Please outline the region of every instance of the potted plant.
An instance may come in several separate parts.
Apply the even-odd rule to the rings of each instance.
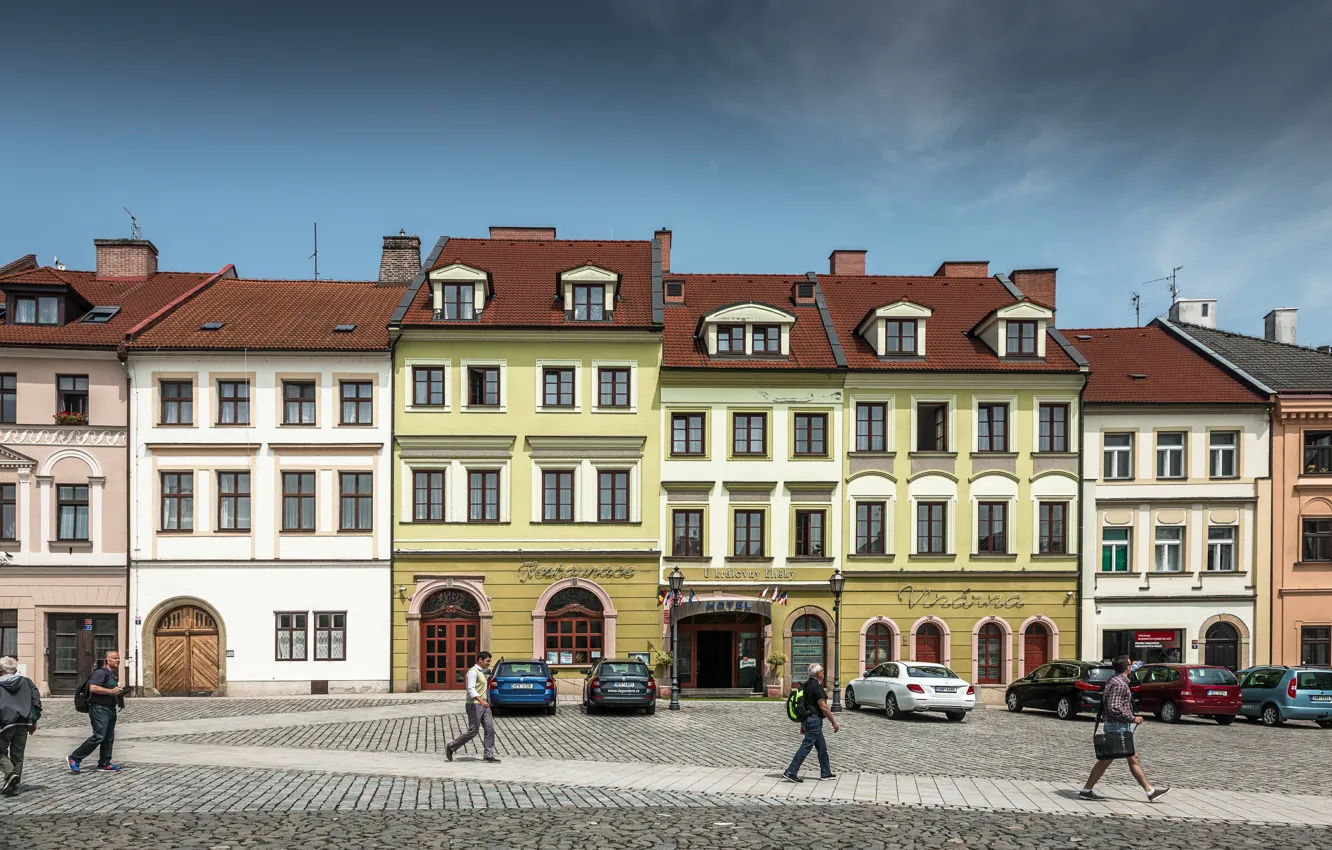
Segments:
[[[787,656],[779,650],[771,654],[766,660],[768,671],[767,691],[769,696],[780,695],[783,682],[783,669],[787,662]]]
[[[58,411],[53,417],[56,424],[61,425],[88,425],[88,415],[86,412],[74,411]]]

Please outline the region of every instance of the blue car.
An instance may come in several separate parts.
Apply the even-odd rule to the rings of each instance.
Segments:
[[[1263,666],[1240,671],[1241,699],[1240,716],[1274,727],[1288,720],[1309,720],[1326,729],[1332,728],[1332,669],[1307,667]]]
[[[555,684],[552,672],[544,661],[506,661],[501,659],[491,677],[489,687],[489,699],[493,710],[523,707],[543,708],[548,715],[556,715],[557,707]]]

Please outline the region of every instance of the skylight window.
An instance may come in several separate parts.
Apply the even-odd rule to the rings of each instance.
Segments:
[[[354,332],[357,326],[354,324],[338,324],[334,329],[334,333],[349,333]]]
[[[220,330],[225,323],[216,321],[211,321],[203,324],[200,329],[204,331],[215,331]]]
[[[118,313],[121,308],[117,306],[95,306],[80,320],[84,323],[106,323]]]

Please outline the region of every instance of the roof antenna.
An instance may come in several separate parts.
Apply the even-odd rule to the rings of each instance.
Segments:
[[[1176,273],[1184,267],[1182,265],[1173,268],[1168,276],[1169,284],[1169,288],[1172,300],[1172,304],[1178,301],[1180,291],[1176,282]]]
[[[65,265],[60,262],[58,256],[53,257],[53,266],[58,270],[65,270]]]
[[[318,238],[317,222],[314,223],[314,253],[309,257],[314,259],[314,280],[319,280],[318,261],[319,252],[318,249]]]
[[[1141,326],[1140,315],[1141,295],[1136,291],[1131,293],[1131,303],[1135,313],[1135,326],[1139,327]]]
[[[136,240],[140,240],[142,237],[140,227],[134,214],[125,207],[122,207],[129,216],[131,223],[131,239]]]

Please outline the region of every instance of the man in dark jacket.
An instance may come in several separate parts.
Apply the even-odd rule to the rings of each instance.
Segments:
[[[99,749],[98,771],[119,771],[120,767],[112,762],[117,709],[124,706],[123,692],[127,689],[118,683],[120,654],[113,650],[107,654],[104,666],[95,671],[89,679],[89,713],[93,734],[66,759],[72,773],[79,774],[81,761],[95,749]]]
[[[38,690],[32,681],[18,673],[18,662],[12,657],[2,657],[0,661],[0,771],[4,772],[0,780],[0,792],[5,796],[15,796],[20,783],[27,738],[36,731],[41,711],[41,702]]]

